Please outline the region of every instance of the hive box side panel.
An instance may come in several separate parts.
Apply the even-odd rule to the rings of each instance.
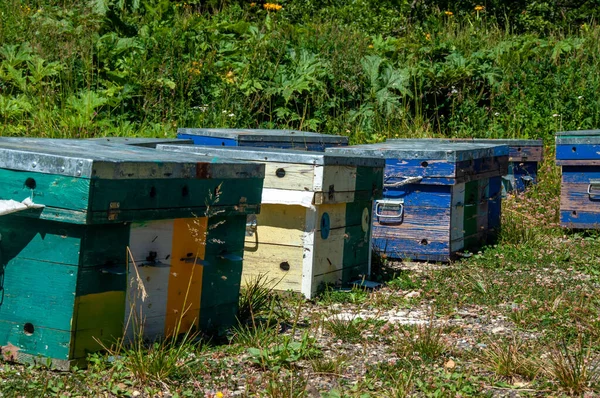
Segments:
[[[305,243],[307,208],[298,205],[264,204],[260,214],[256,215],[257,225],[256,231],[247,234],[245,241],[243,282],[247,283],[260,275],[265,275],[269,282],[269,286],[281,290],[287,290],[300,291],[302,284],[303,264],[306,256],[312,257],[312,242],[306,242]],[[309,243],[307,248],[304,244]]]
[[[579,229],[600,229],[600,166],[562,166],[562,173],[560,215],[560,222],[563,227]]]
[[[409,184],[404,186],[386,189],[384,193],[385,199],[374,207],[373,224],[373,248],[391,258],[448,261],[450,253],[450,225],[451,187],[419,184]],[[401,201],[402,205],[389,206],[387,201]]]
[[[308,164],[274,163],[268,161],[265,165],[265,174],[264,187],[269,188],[291,190],[312,191],[315,177],[315,166]]]

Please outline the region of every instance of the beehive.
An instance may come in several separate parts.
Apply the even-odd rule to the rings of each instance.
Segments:
[[[127,331],[131,336],[136,326],[143,326],[143,337],[153,339],[194,328],[206,331],[233,324],[238,301],[246,217],[259,210],[264,170],[263,165],[198,157],[188,162],[175,155],[144,148],[88,142],[65,142],[54,140],[0,139],[0,199],[4,201],[29,199],[38,206],[0,217],[1,248],[3,272],[0,311],[0,343],[4,358],[23,362],[40,360],[43,365],[49,359],[54,367],[64,369],[81,362],[87,354],[112,343]]]
[[[157,149],[187,153],[192,160],[194,155],[211,156],[217,159],[234,159],[265,163],[266,167],[261,212],[254,220],[250,220],[245,246],[244,278],[247,280],[264,273],[276,289],[300,292],[310,299],[326,284],[343,284],[369,274],[370,252],[370,217],[373,199],[381,196],[382,189],[384,160],[334,155],[312,152],[255,148],[231,148],[159,145]]]
[[[490,144],[507,145],[509,149],[509,156],[508,171],[507,175],[503,176],[503,184],[504,192],[523,192],[529,186],[537,183],[538,164],[543,161],[543,141],[540,139],[496,139],[462,138],[443,139],[434,138],[426,140],[432,142],[466,142]],[[415,139],[391,139],[386,142],[404,141],[417,140]]]
[[[508,146],[487,144],[413,141],[354,146],[345,148],[327,149],[326,153],[355,155],[386,159],[386,166],[384,176],[384,198],[375,202],[373,221],[373,248],[390,258],[438,261],[449,261],[467,250],[475,250],[495,235],[500,223],[502,180],[501,176],[506,174],[508,161]]]
[[[561,166],[562,171],[560,209],[560,224],[564,227],[578,229],[600,229],[600,130],[585,130],[583,131],[572,131],[560,132],[556,134],[556,164]]]
[[[192,140],[194,144],[198,145],[213,146],[230,146],[251,147],[274,148],[284,148],[300,150],[317,151],[324,151],[326,147],[348,146],[348,137],[293,130],[259,129],[223,129],[201,128],[179,128],[177,135],[178,138]]]

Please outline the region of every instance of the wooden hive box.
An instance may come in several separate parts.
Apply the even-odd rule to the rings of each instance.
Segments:
[[[205,331],[233,325],[239,296],[246,217],[259,210],[264,172],[264,165],[198,157],[191,160],[145,148],[89,142],[64,142],[60,140],[10,139],[0,139],[0,200],[21,202],[24,198],[44,207],[32,207],[0,217],[2,278],[0,310],[0,343],[4,358],[24,362],[50,359],[53,367],[65,369],[76,363],[83,363],[86,355],[143,326],[143,337],[153,339],[193,329]]]
[[[560,223],[562,227],[577,229],[600,229],[600,130],[584,130],[580,131],[569,131],[556,133],[556,164],[560,166],[562,170],[560,212]]]
[[[370,273],[370,218],[373,199],[380,197],[382,190],[384,160],[334,155],[312,152],[255,148],[231,148],[159,145],[158,149],[212,157],[220,159],[235,159],[265,163],[266,167],[261,212],[249,224],[244,255],[245,261],[243,275],[245,281],[262,274],[266,274],[271,284],[279,290],[289,290],[301,293],[310,299],[326,284],[342,284]]]
[[[348,137],[293,130],[259,129],[224,129],[202,128],[179,128],[177,135],[178,138],[192,140],[194,144],[198,145],[213,146],[236,146],[251,147],[274,148],[282,148],[313,151],[323,151],[327,147],[348,146]]]
[[[426,139],[432,142],[466,142],[490,144],[507,145],[509,149],[509,156],[508,171],[507,175],[503,176],[503,183],[504,195],[509,192],[523,192],[529,186],[537,183],[537,176],[539,163],[543,161],[543,141],[540,139],[491,139],[469,138],[453,138],[449,139],[431,138]],[[405,141],[414,141],[419,139],[391,139],[386,142]]]
[[[373,221],[373,248],[389,258],[449,262],[464,250],[475,250],[495,235],[500,223],[502,180],[501,176],[507,174],[508,162],[508,147],[501,145],[466,143],[433,143],[426,141],[412,141],[353,146],[345,148],[327,149],[326,153],[343,154],[383,158],[387,161],[384,176],[384,199],[375,201]]]

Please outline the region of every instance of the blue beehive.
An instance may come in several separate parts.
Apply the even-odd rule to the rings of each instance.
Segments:
[[[329,147],[348,146],[348,138],[343,136],[330,135],[294,130],[250,129],[224,129],[202,128],[179,128],[177,138],[192,140],[195,145],[219,146],[242,146],[272,148],[284,148],[300,150],[317,151],[323,151]]]
[[[509,146],[509,158],[508,171],[507,175],[503,176],[503,184],[505,192],[523,192],[529,186],[537,183],[538,164],[543,160],[543,141],[540,139],[491,139],[469,138],[452,138],[448,139],[434,138],[430,138],[426,141],[433,142],[466,142],[505,145]],[[415,140],[416,139],[392,139],[387,142]]]
[[[600,229],[600,130],[587,130],[583,131],[574,131],[560,132],[556,134],[556,162],[562,169],[560,216],[560,224],[564,227],[582,229]]]
[[[475,250],[495,236],[500,224],[502,180],[508,169],[508,147],[504,145],[465,143],[453,143],[418,141],[407,141],[329,149],[325,152],[386,158],[384,177],[384,199],[375,202],[373,221],[373,247],[390,258],[438,261],[449,261],[465,250]]]

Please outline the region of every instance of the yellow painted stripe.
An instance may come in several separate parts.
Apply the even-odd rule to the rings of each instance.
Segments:
[[[207,218],[196,218],[194,219],[175,219],[174,224],[167,303],[167,309],[165,325],[165,336],[184,333],[194,327],[198,327],[202,286],[202,276],[203,268],[196,260],[204,260],[205,256],[207,224]]]

